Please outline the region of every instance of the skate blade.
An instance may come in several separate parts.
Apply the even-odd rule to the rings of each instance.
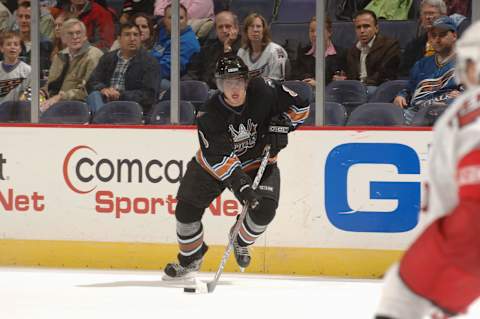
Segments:
[[[238,267],[240,268],[240,272],[244,273],[245,272],[245,268],[243,267]]]
[[[165,273],[162,277],[162,281],[164,281],[174,283],[188,283],[195,282],[195,279],[198,273],[199,272],[192,272],[185,275],[186,276],[178,277],[171,277],[166,274]]]

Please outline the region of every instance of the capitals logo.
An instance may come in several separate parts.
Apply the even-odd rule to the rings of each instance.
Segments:
[[[234,150],[237,156],[240,156],[246,153],[249,149],[254,147],[256,143],[257,139],[257,128],[258,124],[254,124],[252,120],[248,119],[247,123],[247,127],[242,123],[239,125],[238,130],[233,127],[233,125],[229,125],[229,130],[233,140],[234,144]]]

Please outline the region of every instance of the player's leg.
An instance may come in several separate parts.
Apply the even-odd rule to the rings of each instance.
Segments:
[[[248,211],[246,216],[240,228],[239,233],[234,243],[234,250],[237,263],[242,268],[246,268],[250,263],[251,258],[247,247],[255,243],[256,239],[266,231],[268,225],[274,218],[278,205],[280,189],[280,173],[278,167],[274,165],[267,166],[267,167],[262,180],[256,191],[262,197],[258,208],[252,211]]]
[[[194,159],[188,164],[186,173],[180,184],[177,196],[178,201],[175,212],[177,241],[179,245],[178,263],[169,263],[165,268],[166,279],[179,278],[184,278],[196,272],[200,269],[203,257],[209,248],[203,239],[203,226],[201,220],[206,207],[223,191],[224,187],[216,180],[202,169]]]

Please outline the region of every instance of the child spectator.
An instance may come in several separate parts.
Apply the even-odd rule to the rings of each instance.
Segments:
[[[3,55],[3,61],[1,62],[0,73],[0,103],[7,101],[18,101],[21,95],[30,85],[30,74],[31,70],[30,66],[19,59],[19,57],[21,50],[21,40],[20,35],[16,32],[6,31],[0,39],[0,50]]]
[[[253,13],[245,18],[242,36],[242,47],[238,50],[238,55],[245,63],[251,71],[258,70],[262,76],[276,80],[285,80],[285,67],[288,59],[288,55],[284,48],[272,41],[269,27],[264,17],[257,13]]]

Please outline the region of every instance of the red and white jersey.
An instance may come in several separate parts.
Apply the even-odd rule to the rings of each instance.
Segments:
[[[469,185],[478,186],[480,182],[480,87],[476,87],[465,92],[448,108],[437,122],[434,128],[434,137],[429,159],[428,182],[424,206],[426,210],[426,217],[430,222],[451,212],[459,203],[459,189],[469,192]]]

